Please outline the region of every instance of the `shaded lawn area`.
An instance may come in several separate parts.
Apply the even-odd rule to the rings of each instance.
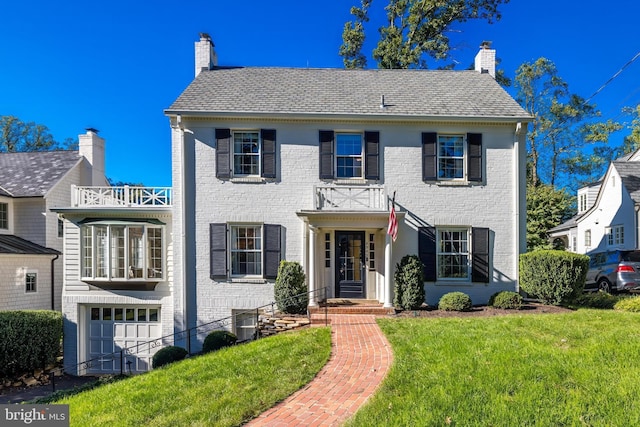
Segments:
[[[394,363],[388,376],[371,400],[348,422],[350,426],[616,426],[640,425],[640,314],[601,310],[582,309],[568,314],[527,315],[475,318],[411,319],[379,319],[378,322],[391,344],[394,352]]]
[[[69,404],[71,426],[229,426],[239,425],[261,413],[308,383],[328,361],[331,347],[331,337],[329,328],[312,328],[283,334],[228,348],[172,364],[145,374],[102,386],[55,402]]]

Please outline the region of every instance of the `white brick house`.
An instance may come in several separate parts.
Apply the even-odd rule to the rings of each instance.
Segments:
[[[494,50],[483,48],[476,56],[476,71],[367,70],[219,67],[210,38],[204,33],[196,44],[196,78],[165,112],[171,122],[174,196],[174,311],[176,331],[271,302],[279,260],[299,261],[304,267],[310,292],[327,288],[329,297],[376,299],[391,308],[394,266],[407,254],[418,254],[426,266],[426,302],[434,305],[445,292],[464,291],[478,304],[486,303],[491,294],[501,290],[518,290],[518,257],[525,249],[525,135],[530,116],[494,81]],[[399,224],[398,238],[394,243],[387,234],[390,198],[394,192]]]
[[[60,151],[0,153],[0,310],[31,309],[42,309],[61,310],[61,299],[64,256],[63,251],[62,221],[54,210],[57,206],[64,206],[70,203],[70,185],[104,185],[104,141],[91,130],[80,136],[79,151]]]

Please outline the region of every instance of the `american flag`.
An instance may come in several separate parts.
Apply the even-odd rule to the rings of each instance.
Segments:
[[[398,224],[396,215],[395,210],[395,205],[393,201],[392,203],[391,210],[390,212],[388,226],[387,234],[391,236],[394,243],[396,241],[398,230]]]

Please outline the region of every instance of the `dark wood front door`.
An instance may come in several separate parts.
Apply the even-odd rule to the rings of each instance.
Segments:
[[[335,296],[341,298],[364,298],[365,281],[366,271],[364,239],[365,235],[363,231],[336,231],[336,283]]]

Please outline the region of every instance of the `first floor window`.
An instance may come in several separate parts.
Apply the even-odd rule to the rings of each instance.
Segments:
[[[591,230],[589,229],[590,230],[585,230],[584,239],[586,248],[591,246]]]
[[[30,293],[36,292],[37,290],[37,273],[33,272],[27,272],[25,278],[25,292]]]
[[[232,275],[262,275],[262,226],[244,226],[231,226],[231,261]]]
[[[8,229],[8,203],[0,203],[0,229]]]
[[[163,278],[163,227],[146,224],[119,225],[109,224],[96,224],[94,225],[83,225],[81,229],[82,277],[86,279],[100,279],[116,281],[132,280],[159,279]]]
[[[469,242],[467,229],[440,229],[438,232],[437,255],[438,271],[438,279],[468,279],[469,275]]]
[[[259,132],[233,132],[233,171],[234,175],[260,175],[260,141]]]
[[[613,226],[608,229],[608,242],[609,246],[621,245],[624,244],[624,227],[620,225],[616,226]]]

